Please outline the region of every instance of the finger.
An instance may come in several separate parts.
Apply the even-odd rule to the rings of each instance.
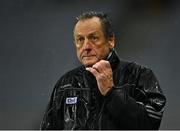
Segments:
[[[97,69],[97,71],[102,73],[103,72],[105,71],[106,73],[107,69],[111,68],[109,61],[103,60],[102,60],[98,62],[92,66],[93,68]]]
[[[99,62],[102,62],[104,66],[104,67],[109,68],[111,68],[110,62],[106,60],[102,60]]]
[[[104,65],[104,63],[100,61],[98,62],[91,67],[95,69],[99,72],[100,73],[101,73],[105,70]]]
[[[95,77],[97,77],[99,73],[95,68],[89,67],[90,68],[86,68],[86,70],[91,72]]]
[[[97,71],[99,74],[101,72],[100,67],[96,65],[93,65],[92,68],[93,69]]]

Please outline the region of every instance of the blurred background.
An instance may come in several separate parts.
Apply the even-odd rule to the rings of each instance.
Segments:
[[[116,48],[120,58],[139,63],[149,67],[154,71],[167,98],[167,103],[160,129],[180,129],[180,105],[179,98],[180,94],[179,90],[180,74],[180,62],[179,58],[180,54],[180,2],[177,0],[1,0],[0,3],[0,129],[38,129],[50,96],[56,82],[63,74],[79,65],[74,48],[73,41],[72,32],[76,16],[83,12],[92,10],[97,11],[103,11],[109,14],[112,19],[117,38],[117,43]]]

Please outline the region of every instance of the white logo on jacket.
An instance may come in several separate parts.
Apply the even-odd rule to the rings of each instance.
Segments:
[[[76,104],[77,102],[77,97],[70,97],[66,98],[66,104]]]

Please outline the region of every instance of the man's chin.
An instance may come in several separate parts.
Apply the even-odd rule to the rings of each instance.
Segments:
[[[83,65],[87,67],[91,67],[98,61],[83,61]]]

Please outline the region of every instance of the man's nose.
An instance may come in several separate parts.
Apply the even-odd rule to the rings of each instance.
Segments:
[[[85,38],[83,49],[86,50],[91,50],[91,44],[88,38]]]

